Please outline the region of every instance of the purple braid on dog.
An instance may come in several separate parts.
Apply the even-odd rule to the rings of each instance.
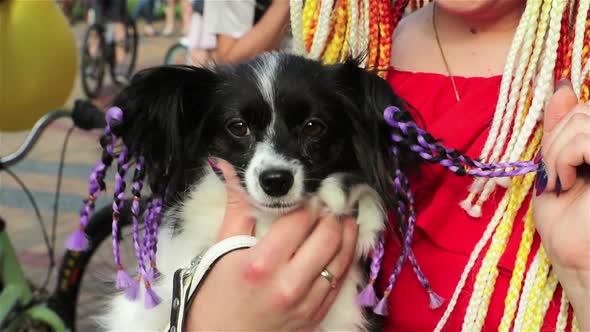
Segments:
[[[95,202],[101,192],[105,191],[106,187],[104,180],[107,170],[111,166],[114,156],[113,151],[116,138],[112,133],[111,126],[122,119],[122,115],[118,114],[111,114],[111,117],[107,116],[107,125],[104,134],[100,140],[100,144],[102,148],[101,160],[95,165],[88,179],[89,187],[88,197],[83,202],[83,206],[80,211],[79,226],[77,230],[71,234],[66,242],[66,249],[74,251],[84,251],[88,249],[89,245],[89,241],[86,235],[85,230],[89,220],[93,213],[95,208]]]
[[[384,118],[388,124],[392,127],[391,139],[394,144],[404,146],[416,153],[423,159],[431,163],[437,163],[459,176],[467,175],[481,177],[503,177],[523,175],[538,170],[538,165],[533,161],[522,161],[502,163],[484,163],[470,158],[461,154],[459,151],[445,147],[439,143],[429,134],[417,125],[407,114],[396,107],[390,106],[385,109]]]
[[[141,278],[145,273],[145,264],[142,255],[142,249],[140,243],[139,225],[140,213],[140,206],[141,192],[145,175],[144,166],[144,157],[139,157],[137,161],[133,178],[133,182],[131,190],[133,197],[131,209],[133,222],[133,242],[136,256],[138,263],[136,276],[127,290],[126,297],[131,300],[135,300],[137,298],[139,291]]]
[[[117,268],[116,289],[127,289],[132,283],[130,278],[122,264],[120,256],[119,241],[119,225],[120,213],[125,195],[126,184],[125,179],[125,175],[129,167],[128,152],[125,146],[119,155],[118,160],[117,170],[114,194],[114,201],[112,207],[113,211],[112,226],[112,238],[114,259]]]
[[[419,282],[428,294],[430,308],[435,309],[439,308],[444,303],[444,299],[432,290],[432,288],[428,279],[420,267],[412,249],[411,244],[412,239],[407,238],[405,243],[408,256],[407,258],[414,271]],[[409,211],[415,215],[414,207],[414,195],[410,187],[407,177],[401,177],[401,192],[406,195],[405,200],[410,206],[409,208],[405,206],[404,200],[400,200],[399,207],[399,213],[402,214],[404,210]],[[407,220],[413,220],[415,225],[416,217]],[[404,231],[400,229],[400,233]],[[408,224],[408,227],[413,226]]]
[[[410,188],[405,186],[408,182],[406,176],[400,169],[395,169],[394,187],[399,196],[398,211],[398,216],[400,219],[399,225],[403,224],[404,220],[407,220],[407,225],[402,244],[401,253],[388,280],[388,284],[384,292],[383,297],[375,307],[373,312],[379,315],[388,315],[388,308],[387,299],[397,279],[408,256],[408,252],[412,242],[416,217],[416,214],[413,208],[413,197],[410,193]],[[406,199],[410,200],[406,203],[410,208],[406,211],[403,204],[399,204]]]
[[[152,279],[155,280],[159,277],[159,272],[157,268],[156,260],[157,246],[157,240],[163,205],[163,200],[160,195],[154,198],[154,205],[149,227],[148,249],[149,251],[150,273],[149,274]]]
[[[382,234],[377,243],[377,245],[374,249],[371,258],[369,281],[368,285],[357,295],[356,303],[364,307],[368,307],[372,308],[378,303],[378,299],[376,295],[374,284],[379,274],[381,266],[382,259],[384,252],[384,239]]]

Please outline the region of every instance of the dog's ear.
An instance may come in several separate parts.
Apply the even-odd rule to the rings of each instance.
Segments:
[[[219,80],[219,76],[210,70],[186,66],[161,66],[142,70],[135,75],[128,86],[122,90],[114,100],[114,106],[120,107],[123,112],[123,121],[112,129],[116,135],[122,138],[132,157],[144,156],[146,166],[146,174],[151,180],[151,186],[156,178],[162,181],[170,181],[170,174],[183,173],[177,168],[182,168],[186,156],[184,149],[187,143],[187,137],[199,128],[205,114],[211,106],[213,96]]]
[[[337,67],[338,79],[342,82],[340,86],[346,87],[348,91],[344,93],[356,106],[357,114],[354,114],[352,139],[354,151],[358,162],[366,178],[370,183],[380,194],[388,208],[395,207],[395,199],[393,195],[392,186],[395,169],[402,167],[406,168],[414,163],[413,154],[409,150],[401,151],[398,158],[394,158],[391,152],[391,143],[390,139],[391,129],[384,119],[384,109],[389,106],[398,107],[411,117],[406,107],[406,103],[398,96],[394,92],[388,82],[373,73],[359,67],[358,61],[350,59]]]

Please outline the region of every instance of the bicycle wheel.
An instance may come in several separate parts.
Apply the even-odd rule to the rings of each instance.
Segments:
[[[110,237],[112,229],[112,206],[106,206],[95,213],[89,221],[86,231],[90,241],[90,249],[84,252],[66,251],[62,258],[58,274],[56,288],[48,302],[49,307],[58,313],[68,328],[74,331],[95,331],[100,329],[91,317],[101,313],[105,299],[114,294],[115,288],[114,284],[116,267],[114,263]],[[132,231],[131,224],[130,201],[126,201],[121,212],[119,223],[120,231],[120,250],[122,263],[127,267],[130,275],[134,275],[135,261],[134,247],[132,241]],[[142,209],[146,206],[142,203]],[[144,225],[140,225],[141,230]]]
[[[124,51],[125,55],[122,61],[117,62],[116,60],[110,63],[110,72],[114,82],[119,85],[124,85],[129,82],[135,68],[137,59],[139,38],[135,21],[129,16],[126,17],[126,34],[124,42]],[[115,43],[113,51],[115,52],[114,59],[116,59],[116,52],[117,44]]]
[[[187,46],[179,42],[172,45],[168,50],[165,56],[164,64],[168,65],[172,65],[191,64],[190,57],[190,51]]]
[[[104,77],[106,58],[106,45],[103,33],[103,28],[97,24],[92,24],[86,32],[82,47],[81,58],[81,68],[80,72],[83,90],[88,98],[96,98],[101,91]]]

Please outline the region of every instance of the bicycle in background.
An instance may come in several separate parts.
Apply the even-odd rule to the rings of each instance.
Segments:
[[[96,98],[101,92],[103,85],[106,67],[108,67],[113,82],[117,85],[124,85],[128,83],[133,73],[136,64],[139,38],[136,25],[134,21],[127,11],[125,0],[114,0],[106,1],[95,0],[95,5],[89,16],[90,24],[84,36],[81,54],[81,78],[83,90],[88,98]],[[105,17],[109,17],[109,22],[105,22]],[[117,31],[122,26],[122,34]]]

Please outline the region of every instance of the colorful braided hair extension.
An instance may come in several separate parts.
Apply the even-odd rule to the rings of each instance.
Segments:
[[[343,61],[350,57],[357,58],[363,56],[362,66],[370,70],[375,70],[382,78],[386,77],[389,68],[391,57],[392,33],[405,12],[411,0],[304,0],[291,0],[291,26],[294,42],[294,52],[329,64]],[[419,8],[429,1],[412,1],[412,8]]]
[[[144,306],[149,309],[161,303],[161,298],[156,294],[151,285],[159,276],[156,265],[157,237],[163,206],[162,194],[165,190],[155,190],[148,201],[146,210],[144,214],[144,227],[143,238],[141,238],[139,226],[141,213],[140,208],[141,193],[145,176],[145,159],[141,156],[131,156],[124,144],[118,153],[114,152],[118,137],[112,131],[123,119],[123,111],[117,107],[111,107],[107,113],[107,126],[101,142],[103,149],[101,160],[94,168],[89,179],[89,199],[85,200],[80,215],[80,228],[70,236],[67,247],[71,250],[81,251],[88,249],[88,242],[83,231],[94,208],[94,202],[99,192],[106,190],[104,181],[106,170],[115,158],[117,159],[117,171],[115,175],[115,186],[113,196],[112,239],[114,260],[116,267],[116,289],[125,290],[126,297],[130,300],[136,300],[140,295],[142,281],[145,288]],[[133,241],[137,262],[136,274],[135,278],[130,278],[121,260],[119,245],[119,222],[127,187],[125,177],[132,163],[133,158],[136,162],[131,189],[132,198],[131,207],[131,212],[133,224]]]
[[[542,134],[541,118],[543,109],[552,93],[554,84],[561,78],[570,78],[581,102],[590,100],[590,33],[589,0],[564,1],[560,0],[529,0],[516,31],[507,57],[496,110],[489,135],[480,157],[481,162],[467,159],[443,147],[435,148],[435,142],[423,141],[416,129],[409,137],[391,135],[396,144],[415,139],[418,143],[411,148],[427,161],[438,163],[459,175],[469,175],[475,177],[469,196],[460,204],[472,217],[480,217],[482,207],[498,185],[508,188],[501,200],[481,239],[476,245],[436,330],[441,332],[455,307],[458,299],[477,260],[482,259],[482,264],[475,276],[475,282],[463,326],[464,331],[482,330],[498,273],[496,263],[504,252],[513,229],[517,212],[525,208],[524,228],[506,298],[500,331],[540,330],[550,302],[558,288],[557,279],[551,271],[549,262],[543,249],[532,250],[534,227],[530,202],[526,203],[535,181],[544,181],[528,173],[536,170],[537,164],[529,162],[511,162],[515,160],[530,160],[539,153]],[[367,56],[361,65],[369,69],[379,68],[380,40],[379,2],[367,0],[359,7],[368,8],[368,15],[361,15],[360,30],[368,39]],[[372,253],[369,284],[360,294],[357,302],[374,308],[379,302],[373,286],[380,270],[383,247],[381,242]],[[568,326],[577,326],[566,297],[562,292],[559,316],[555,328],[561,332]],[[393,26],[397,25],[395,19],[407,10],[408,1],[391,1]],[[412,250],[405,248],[390,278],[390,284],[395,282],[397,266],[410,259]],[[408,200],[400,194],[397,215],[403,214]],[[404,235],[408,235],[410,217],[399,217],[405,227]],[[423,5],[423,1],[409,1],[411,11]],[[527,272],[526,265],[529,256],[535,257]],[[395,188],[401,193],[404,188]],[[378,312],[386,312],[379,307]]]
[[[114,121],[120,121],[111,116],[107,118],[107,125],[105,129],[104,135],[100,141],[102,149],[101,159],[94,167],[89,178],[89,191],[88,196],[83,202],[83,206],[80,211],[79,229],[72,233],[66,242],[66,249],[74,251],[86,251],[89,247],[89,242],[85,232],[86,227],[90,218],[94,211],[95,206],[95,202],[101,192],[106,191],[106,185],[104,181],[105,176],[108,169],[112,163],[114,154],[114,146],[116,139],[112,132],[111,127]]]

